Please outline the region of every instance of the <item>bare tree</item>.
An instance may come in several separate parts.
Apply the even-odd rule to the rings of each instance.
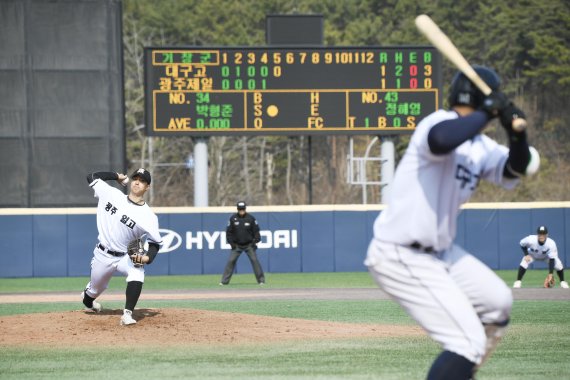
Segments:
[[[273,160],[273,156],[274,157],[272,153],[266,153],[267,174],[266,187],[266,204],[272,204],[273,198],[273,173],[275,168]]]
[[[287,160],[286,181],[286,193],[287,199],[289,204],[293,204],[293,201],[291,191],[291,172],[292,160],[291,147],[291,143],[290,139],[288,139],[287,144]]]
[[[250,199],[251,195],[250,174],[249,168],[248,151],[248,141],[246,137],[242,137],[242,156],[243,174],[245,186],[246,199]]]

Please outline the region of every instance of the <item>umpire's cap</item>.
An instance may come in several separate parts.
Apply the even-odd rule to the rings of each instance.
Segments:
[[[477,109],[482,105],[485,97],[481,90],[480,90],[461,72],[457,72],[454,77],[451,84],[448,100],[450,107],[457,105],[467,105]],[[472,65],[474,70],[493,91],[497,91],[499,89],[501,82],[500,78],[496,72],[492,69],[487,67],[476,65]]]
[[[537,234],[548,234],[548,228],[547,230],[546,226],[539,226],[537,230]]]
[[[245,210],[246,208],[246,203],[244,201],[241,201],[237,202],[237,209],[240,210]]]
[[[138,177],[148,184],[152,183],[151,182],[151,176],[150,172],[143,168],[139,168],[131,175],[131,179],[136,179],[134,178]]]

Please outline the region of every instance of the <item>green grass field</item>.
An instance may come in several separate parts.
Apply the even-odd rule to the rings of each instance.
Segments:
[[[423,379],[432,361],[439,351],[439,347],[427,337],[401,337],[397,338],[370,338],[279,342],[253,345],[198,347],[194,346],[170,348],[136,347],[126,352],[122,349],[60,349],[0,347],[0,379],[34,379],[43,378],[72,379],[90,377],[98,378],[175,379],[187,378],[226,379]],[[478,379],[507,379],[528,380],[541,378],[570,379],[570,301],[527,301],[517,300],[514,305],[511,328],[490,361],[479,372]],[[140,301],[138,308],[190,308],[339,322],[361,323],[414,324],[393,301],[386,300],[371,301],[289,300],[234,300],[230,302],[217,300],[179,300],[173,301]],[[268,273],[266,289],[301,288],[375,288],[368,273],[330,273],[274,274]],[[84,288],[87,278],[33,278],[29,279],[0,279],[0,294],[38,292],[75,292]],[[219,276],[148,276],[144,290],[218,289]],[[0,316],[39,312],[77,310],[77,303],[0,304]],[[256,288],[252,275],[235,275],[230,287],[243,289]],[[527,272],[523,287],[540,287],[545,273],[541,270]],[[124,278],[116,277],[111,281],[110,291],[124,291]],[[516,277],[515,271],[497,271],[510,286]],[[122,308],[122,302],[105,302],[106,307]],[[77,338],[89,341],[89,336]]]
[[[376,286],[367,272],[344,272],[342,273],[269,273],[267,275],[267,288],[372,288]],[[80,292],[88,281],[87,277],[64,277],[62,278],[0,278],[0,294],[9,293],[75,291],[79,288]],[[191,276],[148,276],[144,286],[144,290],[167,290],[210,289],[217,288],[221,275],[195,275]],[[523,283],[524,287],[541,287],[546,274],[546,270],[529,270],[525,275]],[[251,274],[237,274],[232,277],[231,288],[256,288],[257,286]],[[495,272],[510,286],[516,279],[516,271],[510,270],[500,270]],[[124,277],[119,276],[112,279],[108,290],[124,290]]]

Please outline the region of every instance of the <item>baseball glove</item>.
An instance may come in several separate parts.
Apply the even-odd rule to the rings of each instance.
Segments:
[[[553,276],[549,274],[545,279],[543,284],[544,288],[551,288],[555,286],[555,280]]]
[[[127,252],[131,260],[136,267],[140,267],[144,266],[143,257],[148,253],[144,249],[144,242],[139,238],[131,240],[127,247]]]

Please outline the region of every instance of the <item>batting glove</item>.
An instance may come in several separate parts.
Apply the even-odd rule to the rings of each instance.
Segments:
[[[508,107],[512,104],[508,98],[502,92],[496,91],[484,98],[483,102],[480,108],[482,111],[486,112],[490,119],[496,117]]]

